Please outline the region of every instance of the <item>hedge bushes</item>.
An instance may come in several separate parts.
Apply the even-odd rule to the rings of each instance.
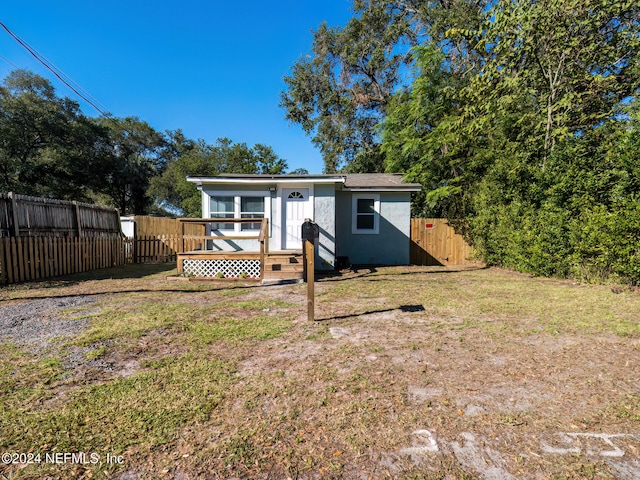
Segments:
[[[521,182],[511,182],[502,172],[500,159],[496,160],[490,172],[472,195],[474,214],[468,218],[469,232],[472,241],[487,263],[543,276],[573,277],[586,282],[615,281],[640,285],[640,141],[637,121],[621,122],[615,129],[577,138],[569,142],[548,161],[543,171],[539,167],[524,190]]]

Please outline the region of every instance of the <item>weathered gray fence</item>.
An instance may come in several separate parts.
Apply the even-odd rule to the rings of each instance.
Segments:
[[[27,237],[38,236],[71,237],[92,237],[119,236],[121,232],[119,213],[116,209],[72,201],[67,201],[27,196],[13,193],[5,194],[0,192],[0,237]]]
[[[76,202],[0,193],[0,285],[47,278],[57,276],[122,265],[130,261],[127,254],[133,246],[122,237],[119,214],[116,209]]]

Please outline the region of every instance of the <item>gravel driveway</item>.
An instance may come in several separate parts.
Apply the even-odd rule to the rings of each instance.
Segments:
[[[73,296],[37,299],[20,302],[5,306],[0,306],[0,343],[12,343],[29,349],[36,353],[48,347],[55,339],[75,334],[85,328],[88,322],[87,311],[79,312],[75,314],[61,313],[61,310],[93,304],[96,300],[88,295]]]

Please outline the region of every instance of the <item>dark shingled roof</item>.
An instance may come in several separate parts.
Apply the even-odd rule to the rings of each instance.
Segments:
[[[364,188],[393,188],[413,190],[414,189],[420,189],[422,185],[415,183],[404,183],[402,174],[391,174],[381,173],[379,174],[347,174],[345,177],[344,187],[353,189]]]
[[[222,174],[212,177],[187,177],[195,180],[200,178],[205,184],[207,179],[216,179],[220,180],[227,179],[240,180],[244,179],[249,180],[272,180],[276,182],[279,180],[293,180],[297,179],[302,181],[325,180],[335,180],[335,183],[342,183],[344,189],[361,190],[374,189],[404,191],[417,191],[421,189],[420,183],[403,183],[403,174],[373,173],[360,173],[358,174],[268,174]]]

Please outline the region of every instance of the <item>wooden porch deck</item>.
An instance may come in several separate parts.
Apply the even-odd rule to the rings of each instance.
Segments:
[[[202,278],[220,279],[227,278],[271,280],[291,280],[302,279],[304,274],[304,267],[301,251],[269,251],[269,233],[268,218],[207,218],[199,219],[180,219],[181,227],[182,246],[181,251],[177,253],[177,268],[179,274]],[[237,224],[241,223],[260,224],[259,234],[251,236],[207,235],[201,236],[185,235],[183,227],[187,224],[202,224],[205,228],[207,224]],[[200,240],[206,245],[208,241],[245,240],[257,240],[259,244],[259,251],[227,251],[197,250],[185,251],[185,240]]]
[[[224,251],[218,251],[197,250],[177,254],[177,262],[178,274],[192,275],[199,278],[208,279],[231,278],[241,278],[267,280],[277,279],[282,280],[294,280],[303,279],[304,269],[302,251],[274,251],[263,254],[259,252],[239,251],[232,252]]]

